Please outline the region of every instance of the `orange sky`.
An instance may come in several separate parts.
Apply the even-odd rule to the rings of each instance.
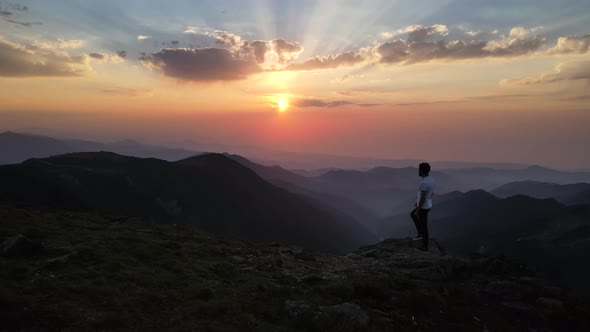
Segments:
[[[534,163],[573,168],[590,168],[590,158],[587,154],[590,94],[590,5],[583,1],[567,1],[558,4],[548,1],[499,2],[473,1],[471,8],[463,8],[460,1],[426,1],[412,5],[387,1],[333,3],[324,1],[221,1],[217,3],[180,3],[164,8],[155,2],[127,2],[105,1],[101,6],[59,3],[49,6],[45,1],[31,0],[26,6],[13,1],[0,4],[0,129],[108,140],[128,138],[163,144],[186,140],[200,140],[228,145],[250,145],[276,149],[391,158],[415,158],[471,161],[506,161]]]

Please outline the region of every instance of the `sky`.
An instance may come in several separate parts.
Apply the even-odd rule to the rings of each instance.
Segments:
[[[0,0],[0,130],[17,130],[92,138],[115,139],[130,138],[163,145],[183,141],[207,141],[221,144],[256,146],[281,150],[398,159],[519,162],[577,169],[590,168],[590,155],[586,152],[590,137],[590,1],[525,0],[521,1],[437,0],[426,1],[342,0],[118,1],[82,1]]]

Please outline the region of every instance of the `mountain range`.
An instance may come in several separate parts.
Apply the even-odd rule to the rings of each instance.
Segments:
[[[482,190],[463,192],[455,192],[439,196],[429,216],[429,233],[440,241],[450,254],[468,255],[472,253],[492,254],[504,254],[520,259],[561,284],[586,293],[590,293],[590,285],[581,281],[590,279],[590,267],[580,263],[587,259],[590,248],[590,205],[567,206],[552,198],[539,199],[523,195],[500,198]],[[386,237],[397,237],[416,236],[416,230],[407,213],[385,218],[379,233]]]
[[[578,183],[562,185],[553,183],[533,181],[522,181],[520,182],[514,182],[503,185],[491,191],[491,193],[499,197],[507,197],[517,195],[524,195],[536,198],[554,198],[560,202],[567,205],[590,204],[590,183]]]
[[[157,158],[172,161],[181,159],[196,155],[198,152],[183,149],[155,146],[144,144],[131,140],[126,140],[109,143],[102,143],[90,141],[73,139],[57,139],[50,137],[35,135],[10,132],[4,132],[0,134],[0,164],[10,164],[19,163],[31,158],[42,158],[69,153],[80,152],[94,152],[107,151],[129,156]]]
[[[374,242],[375,238],[351,217],[342,215],[300,196],[266,182],[251,170],[221,154],[205,154],[174,162],[150,158],[146,159],[119,155],[107,152],[92,153],[77,153],[38,159],[30,159],[21,164],[0,166],[0,199],[21,204],[77,211],[94,211],[105,214],[142,217],[155,222],[187,224],[214,234],[263,241],[276,241],[330,251],[345,251],[363,244]]]

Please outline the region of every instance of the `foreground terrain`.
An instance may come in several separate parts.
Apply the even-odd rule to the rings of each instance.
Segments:
[[[499,257],[482,256],[463,258],[444,256],[435,241],[428,253],[415,251],[413,241],[390,239],[345,255],[337,255],[312,252],[276,243],[258,244],[231,239],[215,238],[176,225],[150,225],[136,219],[44,211],[0,205],[0,240],[5,240],[0,258],[0,330],[140,330],[223,331],[246,330],[279,331],[367,331],[398,330],[509,331],[588,330],[590,323],[588,302],[572,297],[536,278],[526,267]]]

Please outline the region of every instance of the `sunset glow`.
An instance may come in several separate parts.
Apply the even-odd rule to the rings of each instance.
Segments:
[[[0,1],[0,130],[21,130],[75,136],[81,127],[90,124],[85,131],[107,139],[132,138],[163,144],[178,133],[179,119],[188,114],[208,121],[196,121],[187,135],[173,140],[208,141],[230,144],[227,138],[262,113],[289,113],[291,141],[274,149],[398,158],[420,158],[437,153],[460,159],[487,159],[487,155],[477,147],[508,137],[518,138],[507,157],[558,166],[590,168],[590,157],[580,157],[583,166],[562,160],[560,150],[576,156],[586,155],[584,146],[570,140],[590,141],[590,133],[556,128],[548,118],[559,118],[565,127],[577,128],[579,123],[590,125],[590,2],[578,0],[561,1],[531,0],[497,3],[483,0],[398,2],[385,0],[363,1],[285,0],[231,0],[212,2],[102,1],[100,6],[79,1],[52,2],[29,0],[25,6],[16,1]],[[534,139],[522,135],[530,123],[545,127],[555,149],[541,154],[543,160],[535,160],[517,146]],[[105,136],[85,116],[101,117],[125,129]],[[137,128],[139,123],[158,125],[154,117],[170,124],[158,134]],[[403,132],[423,142],[412,148],[396,144]],[[287,124],[284,116],[279,130],[273,122],[264,122],[263,132],[281,135]],[[259,146],[258,132],[244,132],[241,141]],[[452,138],[453,145],[436,146],[436,133]],[[413,120],[417,114],[434,114],[441,122]],[[337,135],[355,131],[361,122],[368,125],[357,137]],[[308,127],[323,135],[321,141],[310,141]],[[219,123],[227,121],[219,130],[209,134],[208,123]],[[263,147],[281,140],[263,140]],[[464,152],[454,151],[457,145],[465,145]],[[68,114],[67,121],[54,120]],[[404,122],[410,127],[397,127]]]
[[[278,99],[277,97],[276,103],[277,107],[280,112],[286,112],[289,106],[287,100],[286,101],[285,97],[279,97]]]

